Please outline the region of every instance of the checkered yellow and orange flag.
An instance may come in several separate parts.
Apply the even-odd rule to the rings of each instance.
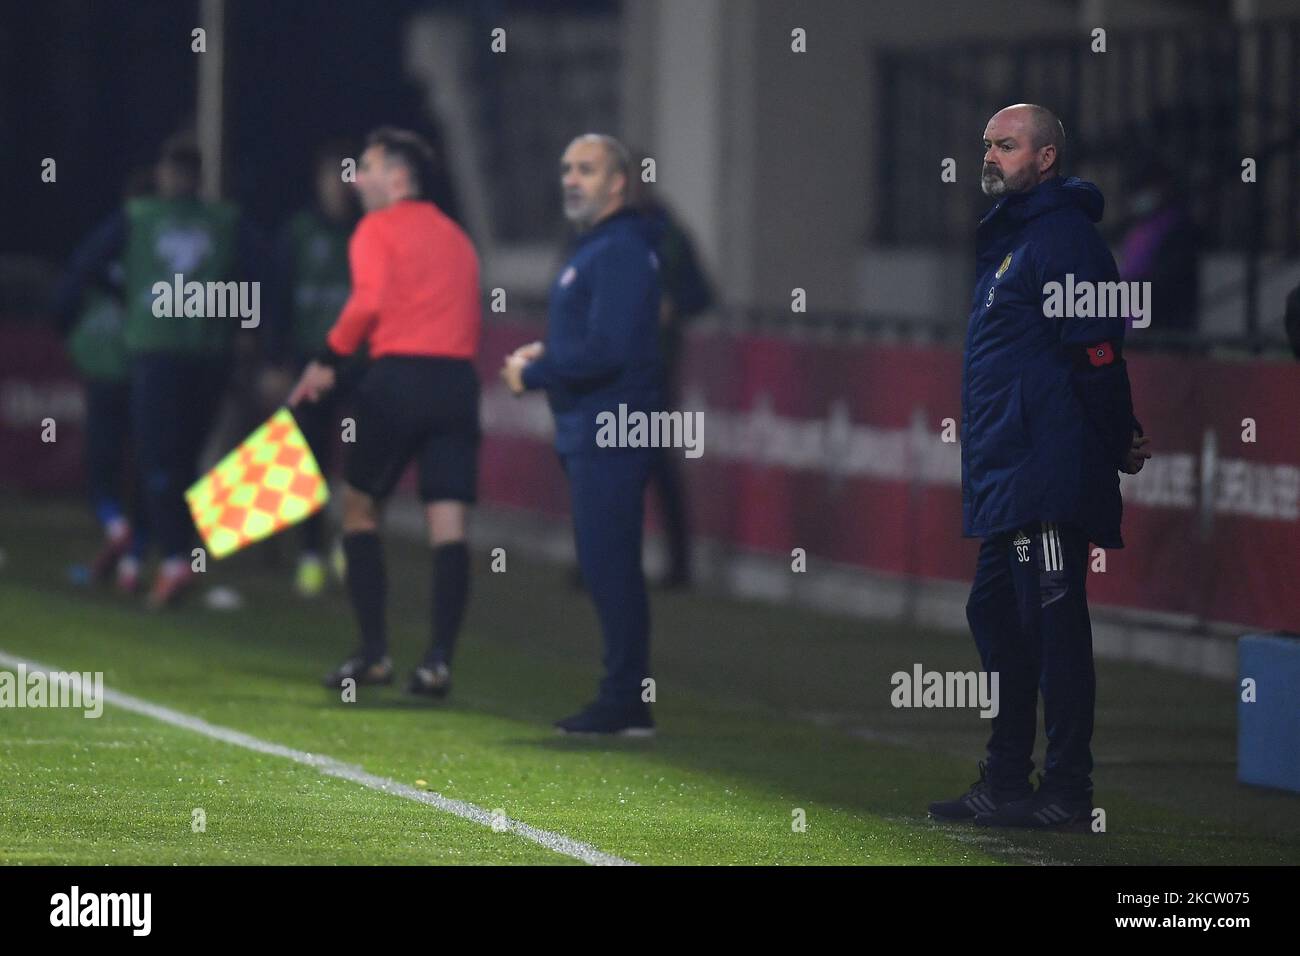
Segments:
[[[328,486],[289,408],[281,408],[184,493],[196,526],[212,558],[221,558],[311,516],[329,501]]]

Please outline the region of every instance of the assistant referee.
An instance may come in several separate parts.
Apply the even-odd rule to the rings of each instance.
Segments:
[[[413,132],[384,127],[370,134],[359,165],[356,183],[365,212],[348,245],[352,291],[318,358],[307,365],[288,402],[317,401],[335,385],[336,366],[365,343],[373,360],[355,395],[355,439],[346,458],[342,512],[347,585],[360,633],[360,647],[323,681],[334,688],[350,677],[359,685],[392,683],[385,617],[386,576],[378,522],[381,507],[410,461],[415,460],[433,556],[433,616],[430,649],[411,675],[411,692],[442,697],[450,690],[450,667],[469,592],[469,557],[466,539],[467,507],[475,501],[479,440],[479,383],[473,362],[480,340],[479,262],[469,236],[425,196],[434,172],[432,149]]]

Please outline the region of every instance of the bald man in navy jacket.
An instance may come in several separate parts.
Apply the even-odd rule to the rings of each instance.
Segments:
[[[979,780],[961,797],[929,805],[932,817],[987,826],[1046,827],[1086,823],[1092,809],[1091,750],[1095,697],[1092,635],[1086,596],[1089,544],[1122,549],[1119,473],[1136,473],[1151,455],[1134,414],[1123,347],[1127,316],[1094,309],[1058,309],[1060,291],[1109,289],[1120,280],[1113,258],[1096,228],[1104,209],[1103,196],[1094,184],[1059,174],[1065,132],[1057,118],[1041,106],[1020,104],[995,113],[984,131],[983,192],[997,201],[977,229],[977,281],[969,320],[963,370],[962,473],[963,535],[983,539],[966,613],[985,672],[999,674],[999,703]],[[1036,792],[1030,784],[1039,690],[1043,697],[1047,747],[1041,783]]]
[[[528,389],[545,389],[555,420],[555,445],[569,480],[578,564],[596,607],[602,631],[605,675],[594,703],[554,725],[563,733],[650,736],[655,728],[645,692],[649,675],[649,607],[641,561],[645,487],[654,462],[655,449],[598,443],[598,415],[661,411],[663,406],[663,368],[659,348],[660,275],[654,251],[659,239],[653,222],[628,205],[629,152],[614,138],[590,133],[572,141],[560,162],[565,214],[580,232],[571,256],[551,288],[545,341],[522,347],[507,358],[501,376],[516,395]]]

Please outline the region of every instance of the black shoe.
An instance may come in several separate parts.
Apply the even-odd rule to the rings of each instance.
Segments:
[[[325,687],[332,689],[340,689],[343,685],[343,681],[350,678],[356,681],[356,686],[367,685],[387,685],[393,682],[393,669],[391,660],[386,654],[378,658],[359,652],[348,658],[335,670],[324,677],[322,682]]]
[[[579,713],[555,722],[554,726],[561,734],[578,735],[602,735],[651,738],[654,734],[654,723],[648,707],[641,705],[630,707],[617,707],[597,702],[589,706]]]
[[[442,662],[431,663],[425,662],[420,665],[412,672],[407,693],[434,698],[445,698],[451,689],[450,670],[446,664]]]
[[[989,812],[981,812],[973,819],[977,826],[1032,828],[1036,829],[1055,828],[1065,828],[1087,823],[1092,813],[1092,791],[1067,791],[1043,787],[1041,775],[1038,791],[1025,798],[1003,804]]]
[[[1030,796],[1034,792],[1027,779],[1022,787],[1006,789],[994,787],[987,777],[986,764],[982,761],[978,763],[980,779],[972,784],[966,793],[953,800],[933,802],[929,806],[929,816],[934,819],[948,821],[973,820],[978,814],[994,811],[1001,805]]]

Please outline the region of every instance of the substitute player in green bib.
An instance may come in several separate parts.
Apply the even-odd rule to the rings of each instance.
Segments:
[[[69,357],[83,380],[85,391],[85,464],[88,494],[93,511],[104,532],[104,541],[89,567],[89,579],[96,584],[115,577],[117,588],[126,593],[134,592],[139,583],[140,557],[146,549],[148,522],[135,469],[129,467],[130,379],[124,337],[123,264],[114,260],[100,274],[83,281],[83,265],[98,236],[92,233],[72,254],[66,274],[57,292],[54,308]],[[124,191],[124,201],[152,191],[152,168],[137,170],[130,178]],[[132,498],[129,510],[125,499]]]
[[[278,239],[276,260],[277,306],[273,313],[275,321],[269,328],[268,360],[274,367],[264,392],[282,397],[309,361],[325,348],[326,336],[348,299],[351,289],[347,246],[359,214],[352,187],[343,179],[343,162],[353,154],[344,143],[330,143],[318,150],[314,173],[315,203],[291,216]],[[304,404],[295,409],[295,417],[324,475],[329,475],[335,456],[335,444],[341,428],[342,405],[356,377],[364,370],[364,355],[340,368],[340,384],[317,403]],[[295,586],[300,596],[315,597],[323,591],[326,581],[324,555],[328,517],[323,510],[302,523]]]
[[[129,367],[131,431],[153,537],[161,560],[147,601],[154,609],[170,604],[192,579],[191,549],[195,534],[183,493],[196,477],[199,456],[214,421],[229,375],[236,330],[260,325],[260,282],[256,265],[266,259],[266,246],[230,203],[205,201],[198,196],[201,157],[191,139],[176,136],[166,143],[156,169],[157,196],[132,199],[98,231],[77,272],[81,283],[98,274],[110,261],[121,260],[124,270],[124,344]]]

